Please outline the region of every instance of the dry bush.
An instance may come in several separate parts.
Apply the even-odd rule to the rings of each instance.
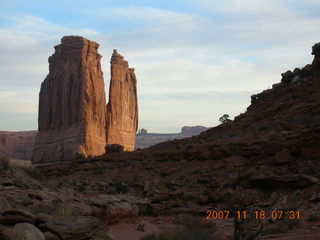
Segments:
[[[0,171],[5,171],[9,169],[10,167],[10,163],[8,158],[3,156],[1,157],[0,158]]]
[[[67,191],[66,189],[62,195],[61,193],[61,197],[60,199],[61,201],[57,206],[50,214],[54,216],[56,218],[64,218],[69,217],[76,216],[80,215],[78,209],[76,209],[73,205],[74,195],[72,191],[67,189]]]

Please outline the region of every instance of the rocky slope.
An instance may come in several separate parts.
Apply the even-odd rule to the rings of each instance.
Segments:
[[[249,235],[265,239],[317,239],[320,225],[320,163],[319,159],[320,153],[320,64],[320,44],[315,44],[312,54],[316,56],[312,64],[283,74],[281,82],[272,88],[252,97],[252,103],[243,114],[239,115],[235,120],[210,129],[196,137],[166,142],[149,148],[129,153],[117,153],[79,161],[69,165],[50,167],[42,170],[48,176],[67,175],[66,180],[72,185],[81,184],[84,192],[97,188],[95,183],[102,181],[107,184],[107,191],[113,191],[113,184],[117,183],[126,192],[150,200],[150,214],[176,217],[182,214],[195,215],[205,218],[207,210],[246,210],[250,216],[247,220],[235,221],[237,239],[249,239]],[[271,213],[275,210],[285,211],[285,215],[280,219],[271,218]],[[265,211],[267,217],[255,220],[253,212],[257,211]],[[290,211],[299,211],[301,218],[290,219]],[[219,239],[228,239],[226,232],[218,230]],[[224,220],[224,226],[230,226],[229,222]],[[98,168],[102,173],[93,174]]]

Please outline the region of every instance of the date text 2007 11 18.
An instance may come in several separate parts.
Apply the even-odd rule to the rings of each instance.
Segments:
[[[261,220],[268,218],[277,219],[281,219],[288,218],[292,220],[296,219],[300,219],[301,216],[300,211],[273,211],[269,212],[261,210],[255,211],[254,212],[250,214],[246,211],[236,211],[231,213],[230,211],[226,210],[224,211],[207,211],[206,214],[206,219],[211,220],[219,220],[228,219],[231,217],[235,217],[239,219],[246,219],[250,217],[254,219]]]

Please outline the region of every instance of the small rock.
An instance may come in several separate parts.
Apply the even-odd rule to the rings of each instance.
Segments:
[[[1,213],[0,218],[0,223],[6,225],[10,225],[12,226],[18,223],[27,223],[34,224],[35,216],[31,213],[23,210],[17,209],[10,209]]]
[[[91,240],[118,240],[117,238],[110,233],[109,233],[105,231],[101,230],[96,232],[91,236]]]
[[[100,221],[99,219],[95,217],[85,216],[74,216],[76,217],[72,217],[61,219],[59,219],[54,221],[39,225],[39,227],[43,232],[47,231],[55,233],[62,239],[72,239],[83,240],[88,238],[93,232],[95,230],[100,226]]]
[[[43,213],[40,213],[36,215],[35,220],[36,225],[39,225],[44,223],[49,222],[53,220],[53,216]]]
[[[44,235],[46,240],[60,240],[60,239],[56,234],[49,232],[45,232]]]
[[[1,197],[0,198],[0,212],[2,212],[11,208],[10,204],[9,203],[5,198]]]
[[[313,202],[320,201],[320,193],[313,193],[309,199],[309,201],[315,201]]]
[[[145,230],[145,221],[143,220],[141,221],[140,221],[137,227],[137,230],[140,231],[144,232]]]
[[[20,224],[16,224],[12,230],[14,238],[12,239],[17,240],[45,240],[45,237],[41,231],[37,228],[31,224],[27,223],[18,223]]]

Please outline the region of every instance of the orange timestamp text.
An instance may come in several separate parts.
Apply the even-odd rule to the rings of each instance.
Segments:
[[[300,211],[284,211],[280,210],[274,211],[270,211],[258,210],[250,213],[244,210],[242,211],[235,211],[233,212],[226,210],[222,211],[206,211],[206,219],[211,220],[226,220],[230,218],[230,217],[234,217],[238,219],[238,220],[250,218],[260,220],[272,218],[270,219],[282,219],[287,218],[292,220],[299,219],[300,219],[301,215]]]

